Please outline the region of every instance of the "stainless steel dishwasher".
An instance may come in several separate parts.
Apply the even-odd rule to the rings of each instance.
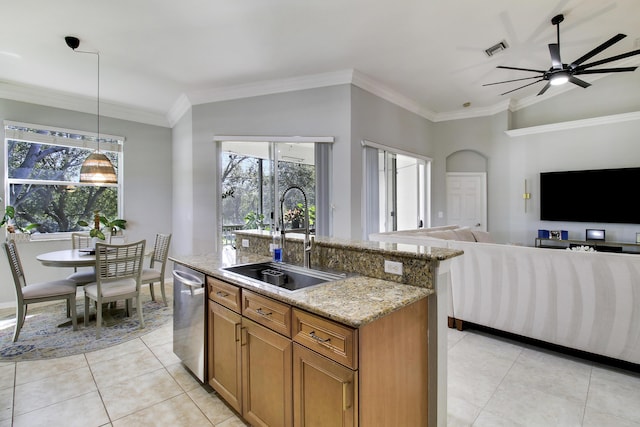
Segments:
[[[205,336],[206,332],[205,315],[206,283],[204,274],[174,262],[173,277],[173,294],[174,298],[173,325],[173,351],[201,382],[205,383]]]

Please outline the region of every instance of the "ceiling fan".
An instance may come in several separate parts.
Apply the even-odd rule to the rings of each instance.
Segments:
[[[525,80],[538,79],[535,81],[503,93],[501,95],[507,94],[543,81],[547,81],[546,85],[540,90],[537,95],[541,95],[545,93],[551,85],[560,85],[569,82],[585,88],[589,87],[591,84],[576,77],[576,75],[587,74],[610,73],[634,71],[637,67],[624,67],[612,68],[590,69],[592,67],[640,54],[640,49],[582,65],[584,62],[618,42],[627,36],[624,34],[618,34],[569,64],[566,64],[561,61],[560,50],[560,24],[564,19],[564,15],[560,14],[552,18],[551,23],[557,27],[557,43],[548,44],[552,66],[547,70],[542,70],[504,66],[497,66],[497,68],[540,73],[540,75],[485,84],[482,86],[487,86]]]

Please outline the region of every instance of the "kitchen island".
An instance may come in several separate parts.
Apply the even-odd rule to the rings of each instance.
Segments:
[[[368,425],[374,419],[382,425],[391,425],[404,420],[412,425],[446,425],[446,334],[446,307],[438,307],[438,303],[447,292],[446,281],[437,279],[448,271],[448,263],[463,252],[438,248],[366,242],[346,242],[333,239],[316,239],[313,251],[313,267],[348,272],[344,279],[291,292],[273,286],[242,278],[220,269],[227,266],[265,261],[268,234],[241,232],[238,237],[248,241],[231,257],[219,254],[199,256],[171,257],[173,261],[204,273],[207,277],[209,301],[207,312],[209,325],[208,338],[209,383],[246,419],[254,425],[276,425],[255,397],[267,393],[278,396],[277,403],[269,402],[285,418],[271,418],[284,425],[305,425],[304,421],[337,405],[337,425]],[[285,369],[267,380],[252,378],[248,373],[267,362],[249,358],[259,353],[271,355],[262,358],[275,363],[277,370]],[[400,262],[403,267],[400,275],[385,272],[384,261]],[[265,381],[277,391],[265,389]],[[339,402],[331,402],[338,394]]]

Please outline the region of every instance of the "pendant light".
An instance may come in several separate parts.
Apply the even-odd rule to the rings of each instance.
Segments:
[[[66,44],[75,52],[95,54],[97,56],[98,64],[97,95],[97,150],[87,157],[81,166],[80,175],[80,183],[92,183],[97,185],[106,184],[113,184],[117,183],[117,176],[114,168],[111,162],[107,156],[100,152],[100,59],[99,52],[77,51],[76,50],[80,43],[78,38],[72,36],[65,37]]]

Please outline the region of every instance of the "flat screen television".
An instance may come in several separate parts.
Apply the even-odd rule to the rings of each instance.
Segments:
[[[606,169],[552,172],[540,172],[540,219],[550,221],[616,223],[640,224],[640,206],[637,188],[640,184],[640,167],[634,168]]]

